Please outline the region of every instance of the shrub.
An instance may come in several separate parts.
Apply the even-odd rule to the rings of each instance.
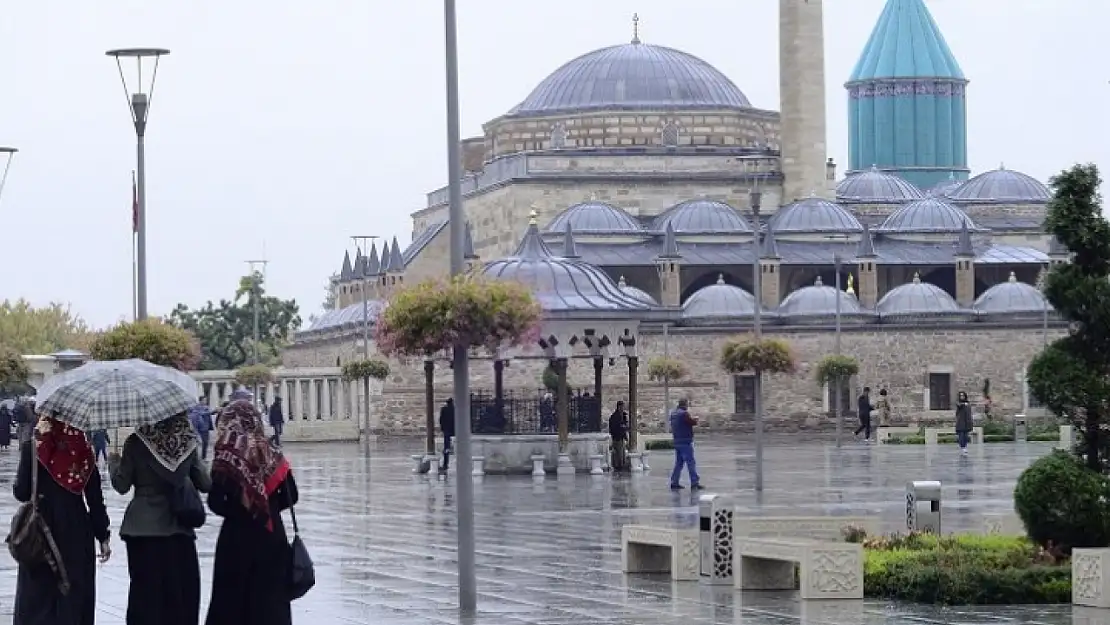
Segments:
[[[17,351],[7,346],[0,346],[0,389],[6,390],[24,387],[30,375],[30,370],[23,356]]]
[[[258,385],[263,385],[273,381],[274,377],[271,368],[264,364],[255,364],[241,367],[235,372],[235,381],[242,386],[251,387]]]
[[[753,371],[760,371],[768,373],[793,373],[797,365],[792,351],[786,342],[778,339],[759,339],[749,337],[727,341],[722,349],[720,364],[725,371],[733,375]]]
[[[839,355],[831,355],[823,358],[819,363],[816,370],[816,379],[819,384],[824,384],[835,379],[851,378],[859,373],[859,365],[857,360],[851,356]]]
[[[541,382],[544,388],[553,392],[558,389],[558,375],[554,367],[549,364],[544,369],[541,376]]]
[[[400,289],[389,301],[376,323],[375,334],[379,350],[385,355],[424,356],[459,346],[470,348],[482,347],[492,352],[500,348],[533,344],[538,341],[542,310],[529,289],[521,283],[486,279],[471,275],[462,275],[447,281],[428,281]]]
[[[650,440],[646,442],[645,449],[650,451],[655,450],[674,450],[674,442],[670,439],[658,439],[656,440]]]
[[[1110,547],[1110,480],[1098,472],[1088,469],[1075,456],[1063,451],[1055,451],[1049,455],[1039,459],[1027,468],[1018,479],[1014,492],[1015,509],[1025,526],[1031,540],[1045,547],[1067,553],[1076,547]]]
[[[675,359],[663,357],[657,357],[649,360],[647,367],[647,372],[650,380],[654,381],[665,379],[669,381],[675,381],[683,379],[687,374],[687,370],[684,364],[680,361]]]
[[[374,359],[347,362],[342,368],[342,375],[345,381],[352,381],[368,379],[385,380],[390,374],[390,368],[387,362]]]
[[[90,345],[90,356],[96,360],[121,360],[135,358],[145,360],[153,364],[170,367],[185,371],[195,369],[201,358],[200,346],[195,337],[187,331],[165,323],[157,319],[147,319],[139,321],[122,323],[98,335]]]

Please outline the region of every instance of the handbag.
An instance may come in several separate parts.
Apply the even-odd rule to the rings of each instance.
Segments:
[[[41,469],[37,457],[37,440],[32,437],[32,464],[31,471],[32,489],[30,501],[22,504],[12,518],[10,532],[6,539],[10,555],[18,564],[26,566],[35,566],[48,565],[56,576],[60,592],[63,596],[68,595],[70,584],[67,570],[50,528],[41,515],[38,505],[38,475]]]
[[[173,484],[169,497],[169,503],[171,512],[179,523],[184,526],[193,529],[202,527],[206,520],[206,511],[198,491],[192,481],[188,472],[186,472],[183,481]]]
[[[300,537],[291,493],[286,487],[286,495],[289,502],[289,507],[294,534],[294,538],[290,545],[290,584],[289,589],[291,600],[296,600],[306,595],[316,584],[314,565],[306,547]]]

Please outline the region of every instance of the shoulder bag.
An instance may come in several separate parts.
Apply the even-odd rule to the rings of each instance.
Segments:
[[[289,589],[291,600],[296,600],[306,595],[315,585],[315,577],[314,564],[306,547],[300,537],[291,493],[286,486],[286,491],[294,534],[294,538],[290,546],[290,584]]]
[[[191,478],[191,468],[184,474],[184,479],[178,482],[171,482],[171,489],[169,495],[169,504],[171,512],[179,523],[184,526],[193,529],[202,527],[206,520],[206,511],[200,495]]]
[[[28,566],[48,565],[55,574],[61,594],[68,595],[70,584],[65,565],[51,531],[39,511],[38,475],[41,469],[37,456],[37,439],[32,438],[31,476],[32,490],[30,501],[22,504],[12,518],[10,532],[6,540],[9,552],[13,559],[21,565]]]

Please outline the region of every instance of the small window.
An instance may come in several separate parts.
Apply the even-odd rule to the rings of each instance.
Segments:
[[[673,122],[667,122],[662,131],[661,138],[663,146],[668,147],[677,147],[679,142],[679,127]]]
[[[756,396],[756,388],[755,377],[750,375],[733,376],[734,384],[734,412],[739,415],[754,416],[755,412]]]
[[[854,404],[851,387],[851,379],[845,378],[840,381],[840,398],[839,406],[840,414],[845,415],[850,415],[854,414],[853,404]],[[826,385],[826,405],[830,407],[829,415],[833,414],[832,408],[837,405],[835,393],[836,388],[835,384],[830,383]]]
[[[566,147],[567,135],[567,131],[562,123],[558,123],[551,129],[551,147],[554,149],[562,149]]]
[[[929,410],[936,411],[945,411],[952,410],[951,374],[947,373],[929,373],[928,377],[929,395]]]

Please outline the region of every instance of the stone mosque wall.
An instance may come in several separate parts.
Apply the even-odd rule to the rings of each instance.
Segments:
[[[952,410],[930,411],[930,387],[948,380],[951,398],[962,389],[978,402],[984,379],[990,379],[995,410],[1001,414],[1032,413],[1024,379],[1025,367],[1044,345],[1045,336],[1040,324],[996,326],[979,323],[946,326],[920,327],[875,326],[846,328],[842,333],[842,351],[859,359],[862,370],[850,387],[853,396],[864,386],[889,389],[896,422],[952,421]],[[646,361],[667,351],[685,362],[690,375],[683,381],[671,384],[671,402],[686,396],[704,425],[713,430],[743,430],[751,427],[752,416],[743,412],[751,405],[737,399],[738,389],[743,394],[744,381],[735,381],[717,367],[722,344],[736,334],[714,329],[673,328],[665,348],[661,332],[640,335],[639,414],[648,431],[664,431],[663,384],[647,380]],[[799,366],[796,374],[767,376],[764,386],[764,405],[770,431],[802,431],[832,427],[827,392],[814,380],[814,367],[822,357],[835,351],[835,333],[828,329],[770,327],[764,336],[782,338],[793,346]],[[424,426],[424,379],[422,360],[392,362],[393,374],[384,384],[381,423],[384,434],[419,433]],[[362,351],[356,337],[349,336],[291,346],[283,355],[285,367],[330,366],[360,357]],[[506,390],[537,390],[545,360],[514,360],[503,373]],[[619,359],[604,372],[603,400],[607,408],[619,399],[627,400],[627,366]],[[575,359],[569,367],[570,386],[593,392],[593,371],[590,359]],[[492,363],[478,360],[471,363],[471,387],[492,392]],[[436,365],[436,403],[441,402],[451,394],[451,373],[444,362]],[[1046,337],[1051,341],[1062,336],[1065,330],[1055,325]]]

